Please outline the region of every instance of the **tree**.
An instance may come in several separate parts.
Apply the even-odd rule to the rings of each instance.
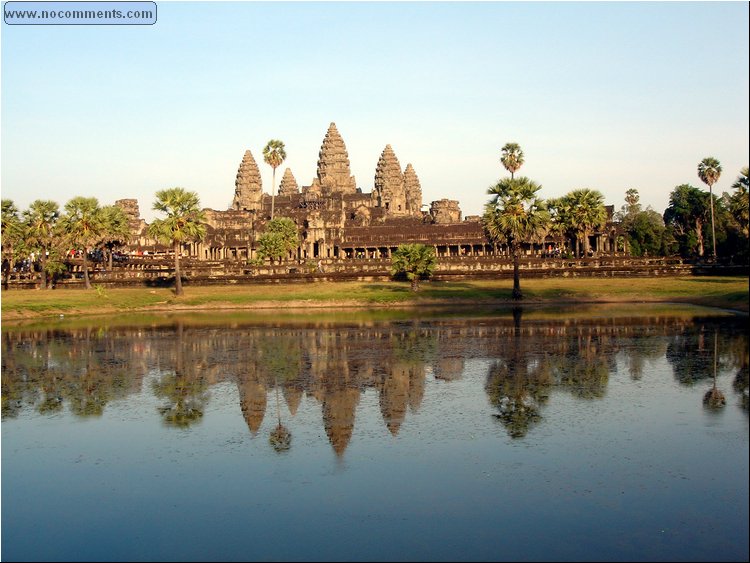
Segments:
[[[404,273],[411,282],[411,289],[415,292],[419,290],[419,280],[423,277],[429,277],[433,274],[437,264],[434,248],[421,244],[402,244],[397,249],[392,256],[392,275],[396,276]]]
[[[713,200],[712,187],[718,180],[721,174],[722,170],[720,163],[715,157],[706,157],[698,164],[698,175],[702,182],[709,186],[712,235],[713,257],[716,261],[716,240],[714,214],[714,204]]]
[[[569,206],[567,200],[563,197],[558,198],[553,198],[546,200],[546,208],[549,215],[549,221],[548,234],[563,245],[564,249],[564,253],[563,257],[568,257],[567,254],[570,250],[569,245],[569,241],[574,235],[572,228],[568,220],[569,214]]]
[[[148,230],[149,235],[164,244],[171,244],[174,252],[175,268],[175,294],[179,296],[183,294],[181,279],[180,264],[181,247],[183,242],[201,240],[205,237],[206,231],[205,223],[206,219],[205,214],[199,207],[199,198],[195,192],[191,192],[179,187],[157,191],[153,209],[168,215],[163,219],[156,219],[149,225]]]
[[[13,271],[14,263],[16,258],[18,246],[23,240],[23,231],[22,224],[19,217],[18,210],[13,201],[9,199],[2,199],[2,228],[1,232],[3,288],[7,289],[11,272]]]
[[[496,185],[489,188],[487,193],[493,196],[485,208],[483,219],[484,228],[488,238],[495,243],[506,242],[512,250],[514,265],[513,299],[521,300],[523,296],[520,287],[519,265],[521,245],[543,234],[550,222],[550,216],[543,201],[535,195],[542,187],[525,176],[518,179],[508,178],[500,180]]]
[[[700,257],[704,256],[704,246],[703,227],[707,219],[709,206],[707,200],[709,195],[699,189],[688,184],[683,184],[674,188],[670,195],[669,205],[664,213],[664,223],[671,228],[680,247],[680,254],[684,257],[692,257],[696,255]]]
[[[729,197],[729,209],[734,219],[737,223],[742,233],[748,238],[749,214],[748,175],[748,167],[744,167],[741,171],[737,179],[731,186],[736,192]]]
[[[103,231],[103,223],[100,206],[97,199],[93,197],[89,198],[79,196],[72,199],[65,205],[66,214],[61,219],[61,228],[74,248],[82,251],[84,282],[86,290],[91,288],[88,269],[88,252],[99,239]]]
[[[258,237],[258,257],[262,259],[269,258],[272,260],[278,260],[284,257],[299,245],[299,234],[296,225],[292,219],[283,217],[270,220],[263,234]]]
[[[56,227],[59,217],[59,207],[56,202],[49,200],[35,200],[23,214],[26,231],[26,242],[29,252],[39,256],[40,264],[40,289],[47,289],[47,262],[48,256],[53,247],[56,233]]]
[[[272,176],[272,185],[271,189],[272,195],[271,220],[274,218],[275,186],[275,169],[282,164],[286,158],[284,143],[279,140],[271,139],[263,149],[264,161],[271,166],[273,171]]]
[[[639,212],[632,217],[627,218],[623,223],[623,227],[627,234],[629,247],[633,256],[656,256],[665,254],[664,234],[665,230],[664,221],[662,215],[650,208]]]
[[[521,167],[524,162],[524,154],[520,146],[516,143],[510,142],[512,143],[507,143],[502,147],[500,160],[503,165],[511,174],[511,179],[513,179],[515,172]]]
[[[113,259],[112,255],[114,249],[127,243],[131,233],[128,218],[124,210],[119,205],[104,206],[101,210],[101,214],[103,229],[98,244],[106,250],[108,258],[108,268],[111,270],[113,266]]]
[[[583,257],[588,256],[589,246],[589,236],[595,229],[605,226],[607,215],[604,205],[604,197],[598,190],[584,189],[576,189],[564,196],[566,203],[566,214],[565,219],[569,225],[577,234],[577,243],[583,242]]]

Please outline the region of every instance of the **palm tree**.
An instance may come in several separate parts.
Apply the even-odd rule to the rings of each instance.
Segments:
[[[275,186],[275,169],[282,164],[286,158],[286,154],[283,141],[272,139],[266,145],[263,150],[264,161],[271,166],[273,171],[272,176],[272,188],[271,186],[272,196],[271,219],[274,219]]]
[[[421,244],[402,244],[397,248],[392,257],[392,275],[397,275],[403,273],[411,282],[411,289],[415,292],[419,290],[419,279],[422,277],[429,277],[435,270],[437,263],[434,248]]]
[[[572,191],[564,197],[567,202],[567,220],[569,224],[578,234],[577,238],[583,242],[583,257],[588,256],[589,244],[589,236],[594,229],[601,227],[606,223],[607,217],[606,209],[604,206],[604,197],[598,190],[584,189],[578,189]]]
[[[737,191],[729,197],[728,204],[729,209],[743,234],[747,237],[749,233],[749,212],[750,202],[748,194],[748,167],[742,168],[736,181],[732,184],[732,188]]]
[[[1,234],[2,256],[3,287],[7,289],[11,272],[12,272],[15,259],[15,254],[17,246],[23,239],[23,231],[17,208],[12,200],[8,199],[2,199],[2,223]]]
[[[65,205],[66,215],[61,218],[61,228],[76,249],[81,250],[83,255],[83,268],[85,289],[91,289],[88,268],[88,253],[91,247],[97,242],[103,231],[103,224],[100,207],[97,199],[93,197],[89,198],[79,196],[72,199]]]
[[[175,268],[175,294],[179,296],[183,294],[181,279],[180,262],[181,246],[184,241],[202,240],[206,235],[205,214],[199,207],[199,198],[195,192],[191,192],[179,187],[175,187],[156,192],[156,200],[153,206],[154,210],[166,213],[167,217],[163,219],[156,219],[148,226],[148,234],[164,244],[171,244],[174,252]]]
[[[524,154],[518,143],[507,143],[502,147],[500,160],[503,165],[511,174],[511,179],[514,179],[514,174],[521,166],[524,162]]]
[[[504,178],[488,189],[488,194],[493,196],[486,206],[483,218],[484,228],[488,238],[495,243],[505,242],[511,247],[514,263],[513,300],[519,300],[523,298],[520,286],[519,264],[521,245],[544,233],[550,221],[549,214],[543,201],[535,195],[542,187],[525,176],[518,179]]]
[[[722,170],[720,163],[715,157],[706,157],[698,164],[698,175],[702,182],[708,185],[710,194],[710,202],[712,235],[713,255],[714,261],[717,258],[716,251],[715,228],[714,219],[714,208],[712,191],[712,187],[718,180],[721,174]]]
[[[26,229],[26,241],[30,250],[38,252],[41,268],[41,289],[47,289],[47,256],[52,247],[55,234],[55,229],[59,216],[59,207],[56,202],[49,200],[35,200],[24,213],[24,221]]]
[[[744,187],[746,193],[749,187],[748,178],[749,168],[746,166],[741,169],[741,170],[736,180],[731,187],[734,189],[740,189]]]

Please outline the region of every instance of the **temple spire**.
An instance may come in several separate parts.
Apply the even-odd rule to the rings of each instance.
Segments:
[[[235,193],[231,209],[253,211],[257,211],[261,208],[262,196],[262,182],[258,166],[250,151],[246,150],[238,170],[235,183]]]
[[[374,183],[375,187],[373,194],[377,206],[385,207],[390,215],[399,216],[407,215],[406,199],[404,185],[404,176],[397,158],[390,144],[387,144],[382,153],[376,167],[376,171]]]
[[[317,177],[321,186],[323,195],[327,195],[338,192],[346,194],[356,193],[356,184],[355,179],[351,174],[349,159],[345,144],[333,121],[329,127],[320,149],[317,170]]]
[[[422,192],[420,183],[417,175],[411,163],[408,163],[404,172],[404,183],[406,203],[406,207],[408,214],[418,217],[421,217],[422,198]]]
[[[292,173],[290,168],[286,168],[286,169],[280,183],[278,194],[280,196],[285,196],[299,193],[299,188],[295,178]]]

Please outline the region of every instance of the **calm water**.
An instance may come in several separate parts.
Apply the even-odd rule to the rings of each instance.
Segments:
[[[242,317],[153,319],[138,326],[113,320],[35,328],[2,328],[2,560],[628,560],[748,560],[748,319],[699,313],[589,308],[573,310],[530,309],[477,316],[452,316],[392,321],[358,317],[270,322]]]

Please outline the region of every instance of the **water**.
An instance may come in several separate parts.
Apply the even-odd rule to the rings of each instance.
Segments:
[[[353,315],[276,320],[238,316],[86,321],[41,327],[2,327],[2,559],[7,560],[343,560],[625,560],[746,561],[748,557],[748,318],[710,315],[704,310],[591,307],[584,309],[530,309],[473,315],[427,315],[417,320],[391,320]],[[707,404],[703,398],[715,388],[720,394]]]

